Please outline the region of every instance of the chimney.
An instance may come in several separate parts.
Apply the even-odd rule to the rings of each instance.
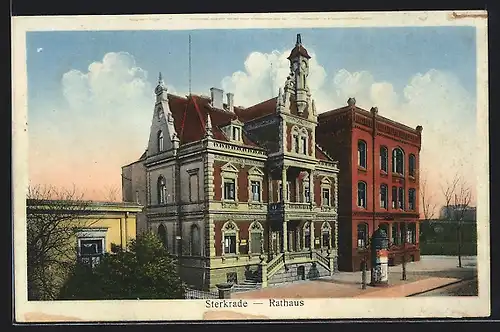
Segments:
[[[234,112],[234,94],[232,93],[228,93],[226,94],[227,98],[227,110],[230,112]]]
[[[223,90],[213,87],[210,89],[211,95],[211,103],[212,107],[219,109],[223,109]]]

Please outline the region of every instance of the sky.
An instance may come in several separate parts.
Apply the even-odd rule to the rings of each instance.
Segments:
[[[349,97],[355,97],[358,106],[368,110],[377,105],[379,114],[413,127],[422,124],[421,177],[426,180],[434,202],[439,205],[443,199],[441,189],[456,173],[462,176],[475,193],[474,155],[476,147],[476,52],[475,27],[442,27],[328,28],[165,31],[52,31],[27,33],[29,176],[31,185],[49,184],[62,188],[74,185],[90,199],[107,199],[111,190],[121,192],[121,167],[138,159],[146,148],[154,104],[154,88],[161,71],[170,93],[185,95],[189,93],[189,34],[191,34],[191,89],[193,93],[208,95],[210,87],[220,87],[226,92],[233,92],[235,105],[249,106],[277,95],[289,72],[288,56],[295,43],[297,33],[301,34],[303,44],[311,55],[309,83],[318,113],[344,106]]]

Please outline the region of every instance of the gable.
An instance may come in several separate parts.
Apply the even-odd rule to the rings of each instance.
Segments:
[[[221,170],[224,172],[238,173],[239,171],[235,166],[230,163],[227,163],[223,166],[222,166]]]

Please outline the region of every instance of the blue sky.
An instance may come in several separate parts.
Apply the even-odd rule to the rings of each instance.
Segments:
[[[475,27],[431,27],[399,28],[355,28],[299,29],[211,30],[175,31],[103,31],[87,32],[83,31],[31,32],[27,33],[27,58],[30,102],[60,93],[59,85],[62,75],[71,69],[86,70],[91,63],[102,58],[104,54],[114,51],[124,51],[133,55],[140,66],[148,72],[148,80],[154,85],[158,71],[162,71],[168,83],[175,83],[176,87],[187,90],[188,84],[188,34],[192,35],[192,89],[206,91],[208,86],[216,85],[222,77],[242,69],[245,58],[253,51],[268,52],[290,48],[295,39],[296,33],[301,33],[304,44],[316,52],[317,59],[328,72],[335,72],[342,68],[351,71],[367,70],[379,79],[392,82],[396,89],[402,89],[411,75],[418,72],[426,72],[430,69],[453,71],[466,89],[475,95]],[[42,52],[36,53],[37,48],[43,48]]]
[[[59,181],[62,173],[72,178],[72,170],[79,169],[82,187],[97,178],[111,186],[120,186],[120,167],[133,161],[145,149],[154,100],[151,96],[160,71],[173,92],[188,93],[188,34],[192,36],[192,92],[209,95],[209,87],[216,86],[235,93],[235,105],[249,106],[276,95],[288,72],[287,53],[294,46],[297,32],[302,35],[302,43],[313,54],[309,84],[320,112],[343,106],[349,96],[355,97],[361,107],[378,106],[380,114],[412,126],[423,125],[422,165],[432,170],[431,180],[436,185],[455,168],[467,175],[474,167],[476,96],[476,32],[474,27],[439,27],[284,29],[162,31],[56,31],[27,33],[28,104],[31,164],[37,164],[31,171],[31,178],[38,182]],[[70,161],[64,172],[60,157]],[[110,132],[117,136],[113,141],[109,139]],[[131,87],[137,87],[137,93],[131,93]],[[115,152],[110,160],[109,149]]]

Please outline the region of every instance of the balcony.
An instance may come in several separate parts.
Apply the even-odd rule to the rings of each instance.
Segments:
[[[300,212],[300,211],[309,212],[313,210],[314,206],[309,203],[295,202],[281,202],[277,203],[270,203],[268,204],[268,208],[269,212],[283,212],[287,211]]]

